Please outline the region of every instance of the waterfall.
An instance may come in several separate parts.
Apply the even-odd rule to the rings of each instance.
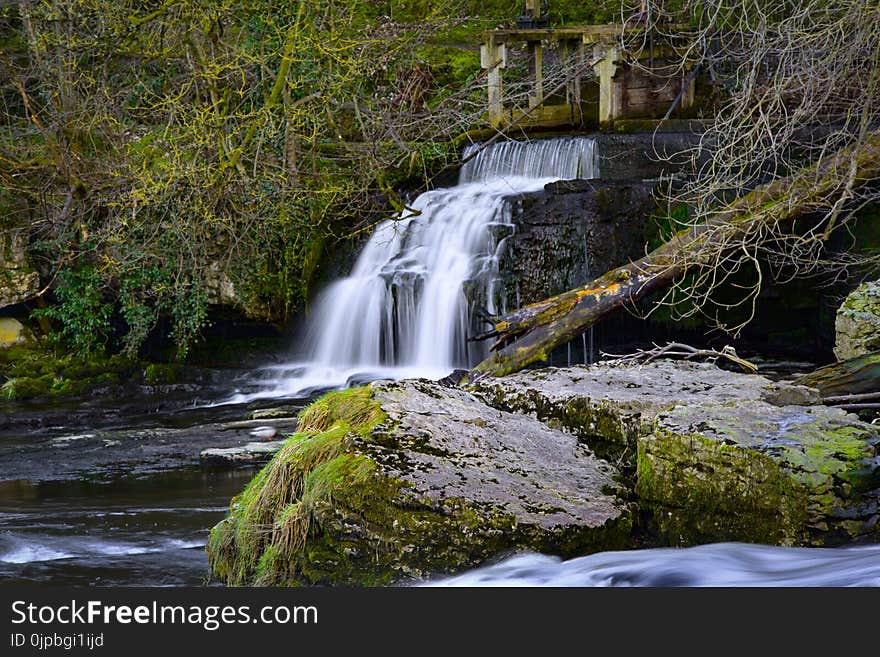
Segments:
[[[466,341],[485,327],[474,312],[478,307],[495,314],[502,305],[498,266],[506,236],[512,232],[511,207],[507,200],[511,195],[541,190],[545,184],[557,180],[595,177],[594,140],[578,136],[526,142],[504,141],[482,149],[478,144],[466,149],[458,186],[421,193],[398,217],[381,223],[370,237],[349,276],[332,283],[318,297],[297,350],[299,360],[270,369],[260,391],[234,398],[239,402],[263,397],[302,396],[320,389],[336,388],[376,379],[412,377],[441,378],[457,368],[470,367],[486,355],[486,345]]]

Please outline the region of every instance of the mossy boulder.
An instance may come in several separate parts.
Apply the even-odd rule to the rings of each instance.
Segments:
[[[666,542],[674,544],[694,544],[711,541],[732,540],[788,545],[834,545],[880,539],[880,436],[876,428],[839,409],[822,406],[778,406],[757,401],[710,407],[695,405],[678,406],[658,417],[654,431],[638,440],[637,492],[644,508],[653,509],[656,526]]]
[[[677,545],[732,540],[790,545],[825,545],[880,540],[880,445],[876,428],[839,409],[819,405],[816,389],[723,370],[713,365],[664,360],[642,365],[601,364],[588,367],[549,368],[478,382],[472,389],[490,405],[514,412],[531,414],[553,426],[573,433],[632,477],[639,505],[663,543]]]
[[[805,386],[773,382],[762,376],[739,374],[723,370],[710,364],[663,360],[639,366],[605,363],[564,368],[548,368],[519,373],[498,379],[482,379],[471,389],[491,406],[511,412],[531,414],[555,427],[573,432],[605,458],[635,466],[637,438],[650,432],[659,413],[679,405],[712,405],[760,400],[776,404],[818,404],[818,392]]]
[[[880,281],[873,281],[861,285],[848,296],[837,311],[835,322],[836,337],[834,351],[836,357],[842,361],[847,360],[880,350]]]
[[[93,356],[89,358],[54,351],[44,343],[29,342],[0,349],[0,399],[13,400],[22,400],[51,395],[75,395],[87,393],[97,388],[118,384],[134,377],[141,364],[119,355],[108,357]]]
[[[504,551],[523,548],[567,556],[626,546],[631,530],[631,509],[621,496],[614,467],[596,457],[572,435],[551,429],[535,419],[492,409],[466,391],[424,381],[404,381],[330,393],[303,411],[298,432],[232,503],[229,516],[213,529],[208,547],[212,574],[230,584],[287,585],[312,584],[380,585],[468,569]]]

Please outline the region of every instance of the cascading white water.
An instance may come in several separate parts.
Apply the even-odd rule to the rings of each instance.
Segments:
[[[611,586],[758,587],[807,587],[880,586],[880,545],[840,548],[802,548],[732,543],[719,543],[686,548],[639,549],[620,552],[603,552],[564,561],[554,557],[530,553],[513,556],[501,562],[429,584],[435,586],[499,587],[504,586],[545,586],[564,587]]]
[[[273,368],[262,390],[230,399],[239,403],[262,397],[301,396],[315,390],[345,386],[357,381],[415,376],[439,379],[455,369],[471,366],[485,355],[486,346],[467,342],[467,337],[482,330],[473,310],[478,307],[494,314],[498,309],[500,291],[498,266],[505,236],[513,230],[507,196],[539,190],[550,181],[596,176],[594,141],[588,138],[568,137],[527,142],[506,141],[481,149],[474,145],[467,150],[458,186],[422,193],[401,216],[379,225],[361,253],[350,275],[331,284],[317,299],[298,350],[301,360]]]

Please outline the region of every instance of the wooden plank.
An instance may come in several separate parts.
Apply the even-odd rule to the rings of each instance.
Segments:
[[[486,32],[488,41],[488,34],[497,41],[513,41],[556,40],[570,38],[581,38],[585,36],[612,37],[620,34],[622,29],[620,25],[608,24],[557,28],[523,29],[514,28],[490,30]]]

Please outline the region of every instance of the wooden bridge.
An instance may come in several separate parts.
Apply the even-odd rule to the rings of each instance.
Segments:
[[[623,52],[621,25],[592,25],[556,29],[541,26],[490,30],[485,33],[481,51],[481,65],[488,73],[488,116],[495,127],[610,127],[618,119],[655,118],[663,116],[676,101],[677,112],[687,112],[694,104],[694,82],[676,66],[670,65],[672,53],[668,45],[651,43],[634,56]],[[509,65],[513,51],[523,49],[528,61],[528,98],[516,106],[505,94],[503,74]],[[545,76],[545,52],[552,50],[557,60],[566,64],[561,79],[549,83]],[[638,67],[626,62],[639,61]]]

